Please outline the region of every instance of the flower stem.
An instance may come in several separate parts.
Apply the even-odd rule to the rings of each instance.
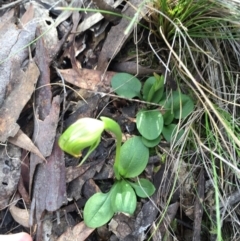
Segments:
[[[118,171],[118,167],[120,160],[120,153],[122,138],[122,132],[120,127],[118,123],[111,119],[107,117],[100,117],[100,118],[104,123],[104,129],[111,132],[115,135],[116,139],[116,150],[114,166],[114,172],[117,179],[120,180],[120,176]]]

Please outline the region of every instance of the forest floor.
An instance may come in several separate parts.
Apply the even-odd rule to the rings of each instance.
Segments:
[[[238,79],[240,56],[240,31],[238,22],[227,19],[226,26],[221,23],[221,31],[229,32],[228,38],[215,39],[216,28],[211,25],[212,30],[203,24],[208,36],[197,42],[192,31],[197,25],[191,17],[186,20],[195,26],[191,28],[187,25],[181,26],[184,35],[178,34],[179,28],[173,33],[169,22],[156,23],[163,26],[163,31],[153,23],[157,20],[153,10],[153,2],[144,4],[139,0],[105,2],[104,0],[87,1],[40,1],[1,1],[0,14],[0,115],[0,164],[0,235],[24,231],[30,234],[34,241],[87,240],[154,240],[239,240],[239,202],[240,198],[239,179],[240,132],[239,125],[239,88]],[[84,224],[83,211],[87,200],[97,192],[108,192],[115,179],[114,169],[115,139],[109,132],[104,132],[99,145],[82,165],[78,166],[81,160],[62,151],[58,144],[59,137],[69,126],[81,118],[88,117],[98,119],[101,115],[111,118],[119,124],[123,133],[122,142],[140,134],[136,124],[138,110],[151,106],[146,99],[128,98],[112,87],[112,79],[120,73],[127,73],[138,78],[143,84],[149,77],[164,76],[164,93],[172,93],[178,89],[194,103],[194,111],[188,106],[180,105],[187,114],[186,118],[174,122],[181,132],[181,138],[177,136],[169,141],[163,133],[156,146],[149,148],[150,156],[146,167],[140,177],[150,180],[155,186],[155,193],[149,198],[137,198],[137,206],[133,215],[117,212],[106,225],[92,229]],[[235,14],[233,7],[220,6],[221,11],[230,16]],[[160,103],[152,103],[155,111],[164,114],[166,110]],[[203,12],[194,9],[194,16],[205,16]],[[191,7],[197,1],[188,0]],[[200,0],[209,4],[216,1]],[[230,1],[235,7],[239,2]],[[229,40],[231,32],[234,38]]]

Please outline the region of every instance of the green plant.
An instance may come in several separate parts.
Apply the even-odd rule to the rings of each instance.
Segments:
[[[152,16],[151,14],[152,24],[156,27],[152,27],[152,31],[157,34],[161,26],[164,35],[168,41],[172,41],[174,38],[176,28],[175,24],[180,28],[184,29],[191,38],[205,38],[211,39],[216,37],[219,39],[228,39],[231,37],[226,33],[222,33],[222,25],[229,25],[237,16],[232,15],[232,16],[227,15],[225,10],[226,6],[224,2],[218,1],[201,0],[197,1],[193,0],[181,0],[177,1],[167,0],[154,0],[152,3],[153,8],[149,7],[152,9]],[[231,29],[232,33],[231,39],[237,36],[239,37],[239,32],[236,31],[236,29]],[[214,30],[214,36],[212,33]]]
[[[164,89],[164,77],[155,74],[147,79],[144,83],[143,87],[141,88],[142,84],[137,78],[129,74],[123,73],[119,73],[114,75],[111,81],[112,87],[117,94],[126,98],[130,98],[137,97],[145,101],[146,101],[146,108],[139,110],[136,116],[136,125],[139,132],[142,136],[143,143],[148,147],[154,147],[161,141],[161,134],[169,142],[175,139],[179,139],[183,135],[183,130],[179,130],[179,126],[177,120],[186,118],[194,109],[194,104],[189,96],[181,93],[180,90],[174,91],[168,94]],[[160,111],[155,105],[151,105],[151,103],[157,104],[163,107],[163,111]]]
[[[122,212],[132,215],[136,209],[137,201],[136,195],[143,198],[151,196],[156,191],[153,185],[149,180],[141,178],[134,182],[128,178],[135,178],[142,173],[148,163],[149,151],[143,144],[140,137],[136,136],[127,140],[121,147],[122,133],[120,127],[116,122],[109,118],[105,117],[101,117],[100,120],[89,118],[83,118],[78,120],[65,131],[60,137],[58,142],[61,149],[70,154],[76,157],[80,157],[82,150],[88,147],[89,149],[86,155],[79,165],[81,165],[91,153],[95,150],[99,143],[101,138],[101,135],[104,130],[112,132],[116,138],[116,153],[114,165],[114,172],[116,179],[114,184],[111,188],[109,192],[105,193],[100,192],[93,195],[87,202],[84,209],[84,220],[87,226],[94,228],[99,227],[107,223],[116,212]]]

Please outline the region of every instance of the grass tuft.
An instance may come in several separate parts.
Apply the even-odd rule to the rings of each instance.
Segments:
[[[227,201],[239,190],[239,180],[240,174],[239,165],[240,155],[239,100],[240,96],[239,91],[240,39],[239,18],[240,10],[238,1],[202,0],[156,0],[146,3],[150,11],[149,23],[153,37],[149,41],[155,55],[166,68],[166,78],[169,74],[178,84],[183,91],[194,97],[196,105],[196,110],[188,119],[187,123],[179,123],[189,128],[185,133],[185,140],[171,145],[171,154],[176,160],[172,167],[176,175],[180,175],[179,168],[182,161],[189,164],[193,173],[194,166],[202,167],[205,171],[206,177],[206,187],[209,186],[205,193],[206,198],[203,203],[204,209],[204,217],[202,223],[203,233],[207,234],[207,240],[214,238],[218,240],[235,240],[239,233],[238,206]],[[184,189],[184,183],[180,183],[180,188]],[[199,195],[196,190],[195,196]]]

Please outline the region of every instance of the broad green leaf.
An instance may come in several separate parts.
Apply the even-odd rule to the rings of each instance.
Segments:
[[[138,178],[138,181],[134,183],[129,181],[128,182],[134,189],[136,193],[139,197],[144,198],[151,196],[155,192],[155,188],[153,184],[147,179],[140,178],[139,180]]]
[[[172,110],[170,109],[166,109],[164,115],[163,113],[164,125],[167,125],[171,124],[174,119],[174,115]]]
[[[170,142],[174,139],[179,140],[182,135],[183,135],[184,131],[184,130],[181,129],[179,132],[178,130],[177,137],[175,136],[178,129],[177,130],[177,125],[175,124],[169,124],[171,125],[164,126],[163,129],[162,133],[165,139],[169,142]]]
[[[157,78],[153,76],[151,77],[149,77],[145,82],[143,86],[143,99],[144,99],[149,102],[158,103],[161,99],[163,95],[164,87],[164,79],[162,76],[158,78]]]
[[[120,175],[126,178],[132,178],[137,176],[142,173],[144,169],[145,169],[148,162],[149,154],[149,149],[142,143],[141,138],[141,137],[136,136],[132,138],[131,138],[124,143],[121,148],[120,155],[120,160],[118,168]]]
[[[120,96],[127,97],[125,98],[141,97],[140,93],[141,87],[141,83],[137,78],[130,74],[126,73],[118,73],[114,75],[111,80],[111,85],[113,89],[113,91],[117,93]]]
[[[137,204],[136,195],[132,187],[126,181],[122,180],[116,183],[113,188],[115,189],[112,191],[111,200],[112,207],[114,211],[115,212],[119,212],[126,213],[131,215],[134,213]]]
[[[163,108],[165,113],[163,114],[162,114],[164,122],[164,125],[168,125],[174,120],[174,116],[172,102],[172,98],[171,98],[164,93],[164,97],[163,98],[159,103]]]
[[[145,139],[152,140],[156,139],[161,133],[162,132],[163,124],[163,118],[161,113],[157,110],[142,110],[137,113],[136,123],[137,127],[138,130]]]
[[[160,105],[164,107],[166,105],[167,99],[167,94],[168,93],[164,92],[162,98],[159,102]]]
[[[142,135],[142,141],[145,146],[149,148],[156,147],[154,146],[158,145],[161,139],[161,134],[160,136],[153,140],[151,140],[145,139]]]
[[[164,86],[164,77],[163,75],[159,76],[158,74],[154,73],[154,78],[155,76],[156,81],[153,86],[154,94],[151,101],[155,103],[157,103],[161,100],[163,96]]]
[[[111,205],[111,191],[107,193],[97,193],[90,197],[87,202],[84,208],[83,217],[84,215],[84,221],[87,226],[91,228],[96,228],[101,226],[105,224],[111,219],[114,214],[114,212]]]
[[[156,80],[154,76],[149,77],[145,82],[144,82],[142,91],[143,95],[143,99],[147,101],[148,101],[148,98],[150,90]]]
[[[190,97],[178,91],[174,91],[170,99],[172,99],[173,104],[172,102],[174,117],[177,119],[183,119],[189,115],[194,109],[194,104]]]

